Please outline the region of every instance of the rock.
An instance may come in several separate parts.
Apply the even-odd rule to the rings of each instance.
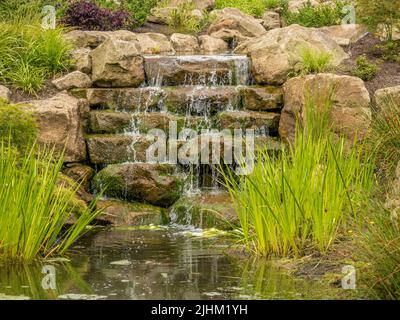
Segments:
[[[80,162],[86,160],[86,148],[84,138],[84,128],[87,115],[89,111],[89,106],[85,100],[78,99],[64,92],[62,92],[51,98],[44,100],[35,100],[26,102],[26,109],[33,112],[37,120],[39,132],[37,141],[41,144],[48,145],[55,148],[55,156],[60,156],[65,146],[64,162]]]
[[[246,37],[242,35],[239,31],[236,30],[222,29],[215,32],[211,33],[211,36],[218,39],[225,41],[228,45],[228,47],[233,49],[238,45],[252,38]]]
[[[230,86],[200,87],[182,86],[177,88],[173,87],[169,88],[164,88],[165,92],[165,96],[164,100],[166,108],[169,112],[185,115],[189,114],[194,115],[199,115],[214,114],[219,111],[229,108],[237,108],[240,104],[240,97],[235,87]]]
[[[211,11],[211,15],[216,18],[209,27],[207,33],[214,36],[213,34],[221,30],[235,30],[239,32],[242,37],[258,37],[263,35],[267,32],[259,21],[251,16],[244,13],[237,9],[233,8],[223,8],[225,9]]]
[[[153,109],[157,109],[163,95],[163,91],[159,88],[143,87],[145,88],[100,88],[78,89],[71,90],[71,94],[79,98],[86,99],[91,106],[103,109],[124,110],[139,112],[137,111],[149,111]]]
[[[166,219],[165,214],[165,209],[158,207],[146,204],[134,202],[129,202],[118,200],[99,200],[97,203],[97,210],[101,211],[101,213],[97,218],[97,220],[104,221],[115,226],[144,226],[152,224],[155,225],[165,224]]]
[[[133,114],[126,112],[102,111],[91,111],[89,119],[89,129],[91,133],[102,134],[108,134],[121,133],[130,127],[133,121]]]
[[[73,61],[74,65],[77,70],[87,74],[90,74],[92,69],[92,64],[90,54],[92,49],[88,48],[79,48],[72,51],[71,52],[71,57]]]
[[[368,34],[368,32],[365,26],[356,24],[347,24],[345,25],[339,25],[323,27],[318,29],[320,31],[324,33],[335,41],[336,41],[338,45],[343,46],[349,46],[349,45],[357,42]]]
[[[182,193],[183,187],[183,181],[181,177],[175,173],[175,166],[168,164],[132,163],[111,165],[100,171],[94,178],[94,185],[99,190],[106,186],[105,195],[117,198],[124,199],[144,201],[151,204],[163,207],[168,207],[178,200]]]
[[[65,168],[62,170],[63,174],[64,174],[72,179],[76,182],[80,184],[85,190],[89,190],[90,186],[90,182],[93,177],[95,173],[95,170],[89,166],[77,163],[73,163],[69,164],[66,164]]]
[[[279,127],[279,131],[281,138],[291,142],[294,140],[296,119],[299,118],[301,122],[304,117],[304,107],[310,92],[324,104],[332,93],[331,99],[333,103],[331,114],[331,120],[336,133],[344,136],[353,141],[357,134],[357,139],[362,139],[370,125],[371,118],[370,103],[370,96],[362,80],[355,77],[330,74],[319,74],[293,78],[287,81],[284,86],[284,106]]]
[[[110,33],[102,31],[90,31],[74,30],[64,34],[64,38],[76,48],[95,48],[97,47],[110,37]]]
[[[144,76],[143,59],[135,44],[131,42],[120,40],[108,39],[91,52],[92,64],[92,79],[95,84],[101,87],[136,87],[142,84],[145,78]]]
[[[270,30],[278,28],[281,28],[281,18],[279,13],[274,11],[267,11],[263,14],[262,18],[263,22],[263,27],[264,25],[265,29]]]
[[[205,35],[201,35],[203,36],[199,36],[200,47],[201,51],[205,54],[223,54],[228,52],[229,51],[228,44],[223,40],[211,36]]]
[[[192,85],[203,85],[207,86],[214,85],[246,85],[249,81],[249,71],[248,73],[249,63],[248,58],[244,56],[181,56],[148,56],[144,57],[144,63],[147,82],[152,86],[169,86]]]
[[[165,24],[165,25],[169,24],[171,14],[178,9],[175,7],[155,7],[151,9],[150,13],[147,18],[147,21],[152,23],[159,24]]]
[[[290,0],[288,4],[288,11],[291,12],[298,12],[298,11],[309,3],[314,7],[319,5],[320,4],[319,1],[315,0]]]
[[[282,108],[283,100],[283,92],[281,88],[271,87],[256,87],[253,86],[249,87],[244,87],[239,90],[243,98],[243,102],[245,109],[249,110],[258,111],[267,111],[274,110]]]
[[[92,82],[88,75],[79,71],[75,71],[73,72],[68,74],[60,78],[58,78],[52,81],[52,83],[57,89],[61,91],[63,90],[67,90],[75,88],[84,88],[91,87]]]
[[[0,101],[2,100],[7,103],[10,101],[11,91],[6,87],[2,85],[0,85]]]
[[[250,129],[254,129],[257,133],[261,132],[268,135],[273,134],[278,132],[279,123],[280,117],[279,113],[266,112],[244,111],[225,111],[218,114],[221,129],[243,129],[241,130]]]
[[[232,229],[232,226],[239,223],[235,208],[229,193],[222,192],[220,193],[204,193],[188,196],[184,196],[176,202],[170,210],[171,222],[185,225],[189,225],[204,229],[209,228],[217,228],[223,230],[228,230]]]
[[[177,124],[177,128],[188,127],[194,128],[198,125],[201,125],[202,118],[177,116],[165,113],[161,113],[155,112],[134,114],[125,112],[101,111],[92,111],[90,114],[90,131],[93,133],[106,133],[110,134],[115,133],[120,133],[126,130],[133,130],[132,124],[135,124],[135,130],[137,130],[141,133],[146,133],[150,130],[155,129],[159,129],[168,133],[170,122],[175,121]]]
[[[136,33],[134,42],[140,47],[140,52],[143,54],[175,54],[175,51],[171,43],[165,35],[158,33]]]
[[[289,74],[295,70],[296,65],[301,62],[301,52],[306,48],[316,52],[328,52],[332,54],[331,66],[336,66],[349,57],[337,43],[318,29],[304,27],[297,25],[292,25],[288,27],[271,30],[265,35],[261,37],[249,40],[236,48],[235,53],[245,53],[250,56],[252,63],[252,73],[257,83],[262,84],[283,84],[287,79]]]
[[[385,109],[389,103],[393,103],[396,105],[400,105],[400,84],[399,86],[383,88],[376,91],[374,97],[375,102],[377,106],[381,109]]]
[[[171,36],[170,40],[174,48],[177,53],[193,53],[191,54],[198,53],[200,50],[199,43],[197,37],[191,35],[176,33],[175,33]]]
[[[110,164],[128,162],[143,162],[147,161],[146,154],[147,149],[153,144],[154,140],[153,138],[142,135],[88,135],[86,138],[87,148],[88,146],[89,159],[92,164]]]

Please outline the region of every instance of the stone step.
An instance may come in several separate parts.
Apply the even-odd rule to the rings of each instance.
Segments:
[[[129,135],[122,134],[108,135],[86,135],[86,141],[90,163],[94,165],[105,165],[129,162],[148,162],[148,158],[147,153],[149,149],[158,140],[155,137],[143,134]],[[227,142],[220,136],[216,141],[212,138],[216,136],[212,134],[202,134],[193,139],[169,141],[165,141],[164,146],[167,159],[163,158],[155,150],[155,157],[160,156],[160,158],[150,160],[154,161],[158,160],[162,162],[169,160],[170,154],[169,150],[175,144],[178,155],[189,157],[192,156],[197,158],[200,163],[202,159],[207,159],[205,155],[201,155],[203,149],[208,148],[209,163],[212,163],[212,158],[220,148],[220,157],[224,159],[228,156],[234,160],[233,156],[235,148],[240,147],[244,153],[246,149],[246,138],[232,138]],[[275,138],[266,136],[256,136],[254,139],[255,151],[265,148],[272,151],[279,151],[281,147],[279,140]],[[186,164],[180,156],[175,162],[182,165]],[[236,143],[235,139],[241,139]],[[197,145],[194,143],[197,138]],[[214,144],[220,145],[216,147]]]
[[[249,57],[242,55],[192,55],[172,56],[150,55],[144,57],[144,65],[147,82],[150,86],[168,86],[191,85],[210,85],[214,86],[221,85],[248,85],[250,82],[250,66]]]
[[[137,88],[100,88],[74,89],[70,92],[77,97],[87,99],[92,108],[97,109],[102,109],[121,110],[131,112],[158,111],[167,111],[178,114],[185,115],[212,115],[220,111],[246,109],[256,111],[275,111],[282,108],[282,92],[281,88],[269,87],[245,86],[221,86],[217,87],[201,86],[182,86],[178,87],[167,87],[159,88],[155,87]]]
[[[103,111],[91,111],[89,115],[89,129],[90,133],[99,134],[110,134],[130,132],[146,133],[153,129],[160,129],[167,133],[171,122],[176,122],[178,132],[183,128],[189,128],[199,130],[207,127],[206,121],[203,117],[189,116],[187,117],[174,115],[166,113],[153,112],[145,113],[137,113],[121,112],[109,110]]]

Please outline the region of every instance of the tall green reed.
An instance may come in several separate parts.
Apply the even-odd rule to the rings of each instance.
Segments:
[[[310,96],[306,98],[305,114],[301,124],[297,126],[294,143],[282,149],[279,155],[271,155],[266,151],[259,152],[251,174],[238,178],[231,172],[225,173],[225,181],[237,211],[242,229],[242,239],[248,250],[260,255],[299,256],[309,249],[316,249],[322,253],[326,253],[340,232],[340,228],[352,218],[356,218],[359,204],[369,195],[374,179],[372,159],[364,154],[365,148],[364,144],[354,143],[334,134],[330,124],[331,100],[319,101]]]
[[[94,210],[95,202],[82,212],[72,227],[65,229],[65,224],[74,211],[76,204],[74,197],[80,185],[66,186],[59,186],[59,174],[63,164],[62,157],[54,162],[53,151],[44,150],[34,146],[24,152],[17,151],[7,143],[1,141],[0,146],[0,259],[29,261],[41,257],[64,253],[85,231],[86,226],[91,223],[98,213]]]

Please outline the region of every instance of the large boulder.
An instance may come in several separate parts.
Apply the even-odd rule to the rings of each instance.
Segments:
[[[59,78],[53,80],[52,83],[59,91],[66,90],[77,88],[86,88],[91,86],[92,82],[88,75],[82,72],[78,71],[73,72],[65,75]]]
[[[99,190],[105,187],[105,195],[117,198],[142,201],[155,205],[163,207],[168,207],[178,200],[183,191],[183,179],[175,173],[175,169],[174,165],[164,164],[136,163],[127,163],[123,164],[111,165],[100,171],[94,178],[94,187]]]
[[[81,185],[81,187],[85,189],[85,190],[89,190],[90,186],[90,182],[93,177],[95,173],[95,170],[89,166],[78,163],[69,163],[71,164],[66,164],[62,171],[63,174],[69,177]]]
[[[178,33],[174,33],[173,35],[172,33],[170,40],[174,48],[177,53],[186,53],[186,54],[190,53],[194,54],[199,52],[200,51],[199,42],[196,36]]]
[[[283,93],[281,87],[259,86],[245,86],[239,89],[243,100],[243,104],[244,108],[248,110],[259,111],[269,111],[283,108],[282,107],[283,101]]]
[[[333,104],[331,112],[331,119],[335,132],[352,140],[357,136],[358,140],[364,137],[370,125],[371,116],[370,103],[370,96],[362,80],[355,77],[330,74],[318,74],[293,78],[286,82],[284,86],[284,105],[279,126],[279,131],[281,138],[290,142],[294,141],[296,120],[303,121],[306,103],[313,100],[317,101],[313,107],[324,107],[327,100],[331,100]]]
[[[235,30],[240,33],[241,37],[258,37],[264,35],[267,31],[260,22],[260,21],[249,15],[244,13],[237,9],[233,8],[223,8],[225,9],[211,11],[211,15],[215,18],[213,22],[209,27],[207,32],[209,35],[213,35],[218,32],[222,30]]]
[[[228,45],[224,40],[206,35],[201,35],[203,36],[199,36],[200,47],[201,51],[205,54],[222,54],[226,53],[230,50],[229,49]]]
[[[349,46],[349,45],[357,42],[361,39],[368,34],[368,32],[365,26],[357,24],[347,24],[343,25],[328,26],[317,29],[324,33],[335,41],[336,41],[338,45],[343,46]]]
[[[4,100],[3,101],[8,103],[10,99],[11,93],[11,91],[6,87],[2,85],[0,85],[0,100]]]
[[[248,54],[252,62],[252,69],[253,75],[257,83],[262,84],[283,84],[287,79],[289,74],[295,70],[297,65],[301,62],[301,54],[303,50],[307,48],[315,52],[328,52],[332,54],[332,58],[331,65],[336,66],[349,57],[337,43],[318,29],[304,27],[297,25],[292,25],[288,27],[272,30],[263,36],[249,40],[236,48],[235,53],[242,53]]]
[[[39,132],[38,135],[38,143],[54,147],[56,156],[60,155],[65,147],[64,162],[80,162],[86,160],[86,147],[84,137],[84,127],[86,122],[86,118],[89,111],[89,106],[85,100],[75,98],[64,92],[62,92],[49,99],[43,100],[26,101],[26,109],[33,112],[37,120]]]
[[[376,91],[374,97],[375,102],[377,106],[381,109],[385,109],[385,108],[389,103],[393,103],[400,106],[400,84],[399,86],[383,88]]]
[[[132,41],[136,43],[139,49],[142,54],[175,54],[175,51],[171,43],[168,39],[164,34],[156,33],[137,33]]]
[[[142,84],[145,78],[143,64],[143,59],[135,43],[122,40],[108,39],[91,52],[92,64],[92,80],[97,86],[104,87],[137,87]]]

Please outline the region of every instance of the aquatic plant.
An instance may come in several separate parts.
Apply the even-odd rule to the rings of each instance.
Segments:
[[[361,202],[368,196],[373,185],[373,162],[371,158],[364,155],[365,145],[352,143],[342,137],[337,137],[331,130],[329,117],[332,104],[329,100],[317,105],[315,99],[308,98],[305,109],[305,119],[303,125],[297,125],[294,143],[287,148],[283,148],[279,155],[271,155],[266,151],[260,153],[254,164],[254,170],[249,175],[236,178],[232,172],[225,174],[225,180],[238,214],[241,226],[243,242],[248,250],[260,255],[298,256],[304,253],[306,249],[315,248],[322,253],[326,253],[337,237],[340,227],[346,224],[351,217],[357,218],[357,210]]]
[[[68,186],[59,182],[59,174],[63,164],[62,157],[55,161],[53,151],[40,148],[35,145],[31,148],[24,152],[17,152],[8,142],[0,141],[0,180],[2,184],[0,191],[0,258],[8,260],[21,260],[28,261],[40,257],[46,257],[57,253],[62,254],[70,247],[73,242],[85,232],[85,227],[94,219],[97,213],[94,209],[95,202],[80,212],[80,216],[76,218],[76,222],[68,230],[64,229],[65,224],[78,204],[75,198],[79,185]]]

